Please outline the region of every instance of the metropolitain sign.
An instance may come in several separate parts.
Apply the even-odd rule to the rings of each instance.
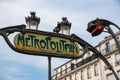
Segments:
[[[66,38],[59,37],[47,35],[32,33],[23,33],[25,34],[20,33],[16,35],[14,39],[14,43],[16,48],[20,50],[39,52],[43,53],[43,56],[45,52],[46,53],[49,55],[64,55],[76,57],[80,55],[80,50],[78,45],[76,44],[78,43],[73,42],[70,40]]]

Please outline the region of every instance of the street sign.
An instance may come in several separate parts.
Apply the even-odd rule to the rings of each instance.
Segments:
[[[52,36],[43,34],[31,33],[21,33],[17,34],[14,38],[14,43],[16,48],[20,50],[27,51],[39,52],[40,54],[40,52],[43,53],[42,55],[44,55],[44,53],[47,53],[49,55],[54,55],[52,54],[57,55],[64,55],[76,57],[80,55],[80,50],[78,45],[76,44],[78,43],[73,42],[69,39],[61,37],[56,36]]]

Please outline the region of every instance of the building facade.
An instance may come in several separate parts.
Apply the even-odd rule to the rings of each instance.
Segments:
[[[61,65],[55,69],[55,73],[52,77],[52,80],[116,80],[112,72],[113,71],[110,71],[103,61],[96,55],[93,52],[89,51],[81,58],[72,60],[71,60]],[[116,44],[114,40],[111,36],[107,36],[109,37],[105,37],[105,39],[100,42],[95,48],[102,53],[109,62],[113,67],[113,68],[117,74],[120,79],[120,55],[116,46]],[[120,43],[120,32],[119,32],[115,34],[119,43]],[[81,52],[82,54],[82,49]]]

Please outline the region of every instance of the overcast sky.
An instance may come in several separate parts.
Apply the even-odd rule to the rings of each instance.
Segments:
[[[57,22],[60,22],[62,17],[67,17],[70,23],[71,21],[72,23],[71,33],[74,33],[94,46],[96,46],[100,41],[104,39],[104,37],[108,35],[109,34],[103,33],[99,36],[95,37],[91,37],[91,35],[86,31],[88,22],[97,18],[97,17],[100,18],[109,20],[117,24],[118,25],[120,25],[120,1],[118,0],[102,0],[104,1],[98,0],[0,0],[0,28],[1,28],[14,25],[25,24],[25,17],[29,16],[31,11],[35,11],[37,16],[41,18],[41,21],[39,26],[39,30],[48,31],[52,32],[52,31],[57,24]],[[47,80],[48,75],[47,68],[48,70],[47,57],[34,56],[26,55],[21,54],[17,53],[10,49],[2,37],[1,35],[0,38],[0,80]],[[52,58],[52,75],[53,73],[53,69],[57,67],[66,61],[67,59]]]

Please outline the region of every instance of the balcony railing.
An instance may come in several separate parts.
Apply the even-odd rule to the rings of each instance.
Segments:
[[[97,58],[97,55],[93,54],[93,55],[77,63],[76,66],[77,68],[91,61],[92,61]]]
[[[71,68],[72,67],[69,67],[65,69],[60,72],[59,72],[52,76],[52,80],[57,80],[57,78],[68,73],[68,72],[72,71]]]

